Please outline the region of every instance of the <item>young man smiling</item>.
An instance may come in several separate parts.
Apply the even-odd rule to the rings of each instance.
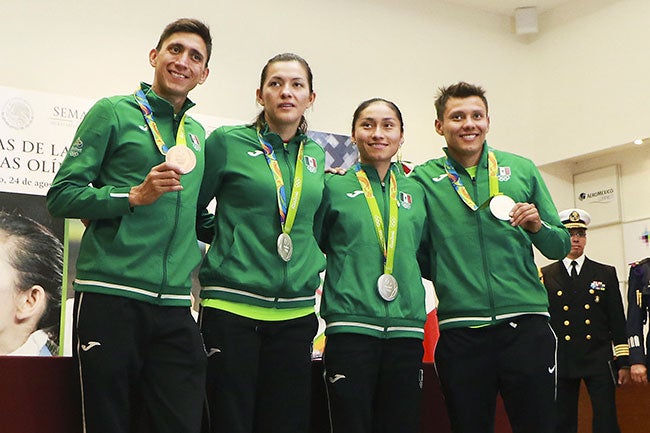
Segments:
[[[490,148],[485,139],[490,127],[487,100],[481,87],[460,82],[441,89],[435,103],[437,112],[436,131],[446,139],[445,156],[416,167],[412,175],[424,187],[430,224],[431,254],[422,258],[422,270],[434,283],[439,300],[438,313],[440,332],[435,359],[453,429],[457,433],[492,433],[494,429],[496,397],[499,392],[503,398],[514,433],[550,433],[553,429],[551,414],[554,406],[556,337],[549,325],[548,300],[533,260],[533,245],[549,258],[564,258],[570,247],[568,232],[562,225],[547,189],[536,167],[529,159]]]
[[[198,327],[190,312],[191,272],[201,259],[195,233],[196,205],[204,167],[204,128],[185,114],[194,104],[187,98],[188,92],[207,78],[212,41],[208,27],[196,19],[178,19],[165,28],[156,47],[149,52],[149,61],[155,72],[152,86],[142,82],[132,94],[103,98],[93,106],[77,130],[74,141],[48,193],[47,200],[49,211],[58,217],[81,218],[88,224],[80,246],[75,279],[74,350],[81,382],[83,430],[89,433],[122,433],[136,431],[155,431],[159,433],[195,433],[200,431],[204,392],[206,357]]]

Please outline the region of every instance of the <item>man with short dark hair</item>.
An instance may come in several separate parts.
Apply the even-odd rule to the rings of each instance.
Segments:
[[[75,139],[47,195],[48,210],[56,217],[82,218],[88,225],[81,241],[75,279],[74,352],[81,382],[83,430],[89,433],[121,433],[153,430],[158,433],[196,433],[200,431],[204,397],[206,357],[198,327],[190,312],[191,272],[202,259],[195,233],[197,198],[203,174],[205,130],[185,113],[194,105],[187,96],[192,89],[206,80],[212,41],[208,27],[196,19],[179,19],[166,27],[157,46],[149,52],[149,61],[155,72],[152,85],[141,83],[133,94],[103,98],[91,108],[76,132]]]
[[[615,397],[616,385],[627,383],[630,378],[628,359],[629,353],[622,300],[615,268],[589,259],[584,253],[587,240],[587,227],[591,221],[589,213],[581,209],[567,209],[559,213],[560,218],[569,231],[571,238],[571,250],[564,259],[542,268],[543,281],[547,289],[551,316],[551,324],[558,337],[557,433],[576,433],[578,426],[578,404],[580,385],[583,380],[591,398],[593,413],[593,433],[613,433],[620,432],[617,420]]]
[[[422,274],[433,281],[439,301],[438,310],[440,337],[436,347],[435,360],[453,430],[457,433],[493,433],[497,393],[502,396],[514,433],[550,433],[553,427],[551,417],[554,405],[556,338],[548,323],[548,300],[533,259],[533,245],[548,258],[563,258],[569,250],[569,235],[559,220],[556,209],[539,171],[529,159],[488,147],[486,137],[490,123],[484,89],[468,83],[460,82],[441,89],[436,100],[437,117],[434,128],[446,141],[445,156],[416,167],[412,175],[424,188],[430,222],[429,230],[431,254],[422,258]]]

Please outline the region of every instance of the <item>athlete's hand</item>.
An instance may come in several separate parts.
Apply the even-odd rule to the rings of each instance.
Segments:
[[[530,203],[516,203],[510,213],[510,222],[513,227],[520,226],[524,229],[532,233],[538,232],[542,226],[541,219],[535,205]]]
[[[335,174],[342,175],[346,175],[344,174],[348,171],[346,169],[339,167],[332,167],[328,168],[325,168],[325,173]]]
[[[131,207],[147,205],[154,203],[163,193],[179,191],[183,189],[180,182],[181,174],[181,169],[176,165],[166,162],[153,167],[147,175],[144,181],[140,184],[131,188],[129,195],[129,203]]]

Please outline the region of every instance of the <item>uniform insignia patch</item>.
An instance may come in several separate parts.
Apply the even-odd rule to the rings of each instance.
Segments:
[[[311,173],[315,173],[317,169],[317,160],[311,156],[305,155],[304,158],[304,163],[307,168]]]
[[[194,149],[198,152],[202,151],[201,150],[201,144],[199,138],[195,135],[190,133],[189,135]]]
[[[592,289],[604,291],[606,287],[605,283],[604,283],[600,281],[592,281],[590,285],[590,286]]]
[[[407,209],[410,209],[412,204],[412,197],[409,193],[399,192],[399,198],[401,206]]]
[[[498,176],[497,176],[499,181],[504,181],[504,182],[509,180],[511,176],[511,171],[510,167],[498,167],[499,171]]]
[[[79,155],[83,150],[83,142],[80,137],[77,137],[77,138],[71,146],[69,152],[70,156],[75,157]]]

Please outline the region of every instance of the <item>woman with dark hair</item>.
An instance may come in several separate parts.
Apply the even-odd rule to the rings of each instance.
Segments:
[[[0,299],[0,355],[52,356],[58,353],[58,332],[61,297],[63,258],[63,248],[61,242],[44,226],[25,216],[11,214],[0,211]]]
[[[288,53],[275,56],[264,66],[255,99],[264,108],[253,124],[217,128],[206,141],[206,167],[199,202],[199,216],[205,216],[204,209],[212,199],[216,199],[216,216],[207,223],[199,222],[197,229],[200,240],[211,243],[200,271],[202,305],[199,319],[208,355],[208,373],[207,390],[211,419],[211,432],[246,433],[255,431],[296,433],[309,431],[311,367],[311,345],[318,326],[314,310],[315,294],[325,262],[314,236],[314,216],[321,201],[323,185],[324,150],[306,135],[307,127],[304,113],[315,101],[312,72],[306,61],[297,55]]]
[[[325,378],[333,432],[378,433],[415,433],[420,431],[420,399],[422,384],[422,368],[424,325],[426,319],[425,294],[416,255],[424,233],[426,216],[423,188],[404,175],[401,165],[391,162],[404,141],[402,113],[394,103],[380,98],[363,101],[355,111],[352,123],[352,139],[358,147],[360,161],[344,175],[328,175],[317,221],[319,242],[328,260],[320,312],[326,323],[326,344],[324,354]]]

